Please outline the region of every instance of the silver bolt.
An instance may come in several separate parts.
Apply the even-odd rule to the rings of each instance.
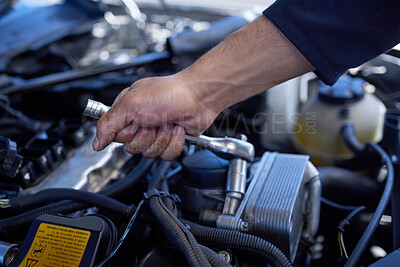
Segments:
[[[392,155],[392,162],[394,163],[398,163],[398,157],[396,155]]]
[[[240,223],[240,230],[243,231],[247,231],[248,229],[248,223],[243,221]]]
[[[56,150],[57,152],[57,154],[61,155],[63,151],[63,147],[62,146],[58,146]]]
[[[23,179],[28,181],[31,180],[31,177],[29,173],[26,173],[23,178],[25,178]]]
[[[224,250],[220,251],[219,250],[218,254],[223,260],[229,263],[231,262],[232,258],[230,253],[226,251],[222,251]]]

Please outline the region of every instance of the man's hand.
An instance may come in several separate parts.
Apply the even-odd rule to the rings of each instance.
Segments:
[[[140,153],[149,158],[160,156],[165,160],[171,160],[179,156],[183,146],[185,133],[196,136],[200,134],[211,125],[218,112],[204,106],[202,100],[192,89],[188,87],[182,74],[177,74],[172,76],[149,78],[137,81],[130,87],[122,91],[116,99],[110,110],[105,115],[101,117],[97,124],[97,134],[92,146],[96,150],[102,150],[112,142],[124,143],[126,151],[133,154]]]
[[[160,155],[164,160],[171,160],[179,155],[183,145],[185,133],[197,136],[209,127],[217,115],[225,108],[287,80],[315,69],[307,60],[279,30],[265,17],[261,17],[231,35],[227,39],[204,55],[190,67],[181,72],[171,76],[139,80],[130,87],[121,92],[110,110],[97,123],[97,136],[93,143],[93,149],[98,150],[103,149],[113,141],[124,143],[127,151],[131,153],[143,153],[144,156],[153,158]]]

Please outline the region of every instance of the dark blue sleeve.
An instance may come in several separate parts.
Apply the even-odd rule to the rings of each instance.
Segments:
[[[277,26],[280,30],[313,65],[319,78],[326,83],[332,85],[347,69],[355,67],[387,51],[400,42],[400,0],[395,0],[278,0],[262,13]]]

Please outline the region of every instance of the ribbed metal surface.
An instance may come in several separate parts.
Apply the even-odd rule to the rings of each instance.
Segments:
[[[242,219],[249,223],[249,232],[260,236],[273,243],[287,254],[290,258],[294,257],[300,238],[303,222],[302,218],[305,204],[304,197],[304,175],[309,157],[301,155],[295,155],[268,153],[263,158],[260,166],[255,178],[249,188],[252,192],[244,202],[246,202]]]

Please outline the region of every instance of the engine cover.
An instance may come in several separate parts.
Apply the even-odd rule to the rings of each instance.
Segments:
[[[316,168],[310,163],[308,156],[300,155],[283,154],[266,152],[260,161],[240,206],[235,216],[224,215],[220,215],[217,221],[217,227],[232,229],[243,231],[259,236],[269,241],[281,249],[293,261],[303,232],[314,232],[305,234],[308,236],[313,235],[318,227],[319,219],[320,197],[320,185]]]

